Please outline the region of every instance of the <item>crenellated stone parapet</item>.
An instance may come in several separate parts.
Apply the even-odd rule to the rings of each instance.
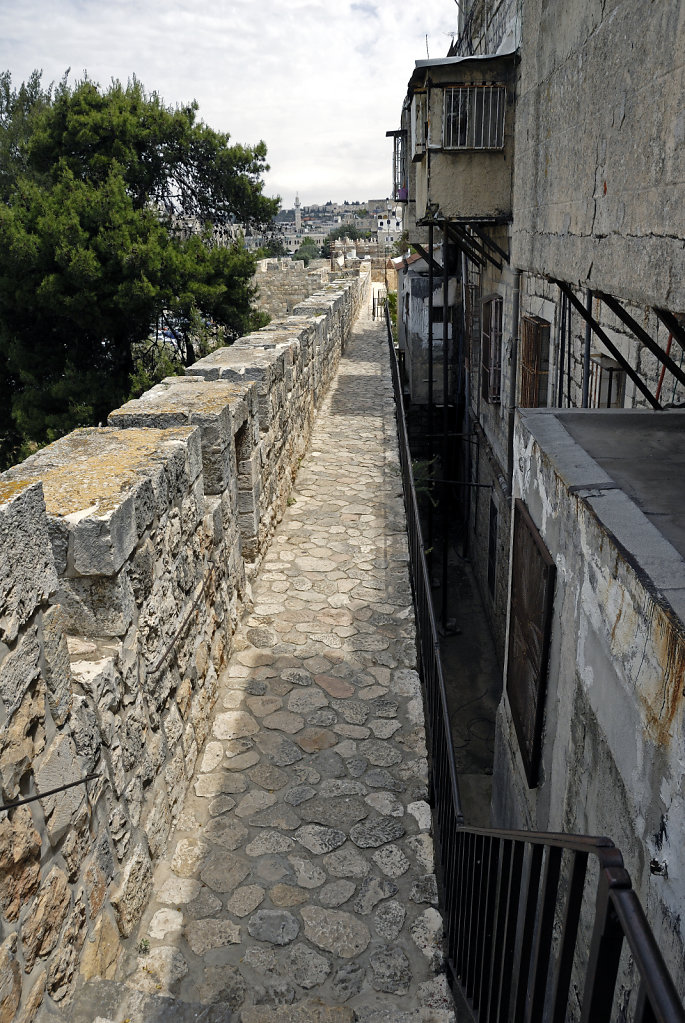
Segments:
[[[316,408],[333,375],[346,338],[370,284],[366,276],[331,283],[280,320],[193,365],[185,377],[170,378],[111,414],[106,428],[76,430],[0,476],[0,781],[3,804],[98,775],[93,780],[0,813],[0,907],[3,943],[0,947],[0,1019],[31,1023],[43,1000],[68,1001],[76,975],[111,977],[116,966],[120,937],[130,935],[150,896],[154,861],[162,854],[205,739],[217,685],[249,587],[287,502],[298,464],[307,446]]]

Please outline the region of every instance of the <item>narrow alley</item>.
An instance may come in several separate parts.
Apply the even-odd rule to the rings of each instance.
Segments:
[[[92,980],[78,991],[70,1016],[73,1023],[207,1020],[247,1023],[451,1022],[454,1013],[441,965],[441,927],[434,871],[422,702],[416,666],[414,622],[385,325],[363,310],[315,424],[311,447],[301,465],[289,505],[253,587],[253,608],[240,625],[229,666],[223,675],[209,735],[165,859],[157,863],[153,896],[113,980]]]

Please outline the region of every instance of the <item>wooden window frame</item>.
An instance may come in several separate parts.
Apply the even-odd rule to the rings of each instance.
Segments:
[[[520,358],[521,368],[519,406],[523,408],[538,408],[547,407],[548,399],[550,323],[539,316],[525,315],[521,319],[521,341]]]
[[[506,689],[528,784],[533,789],[538,783],[541,752],[556,571],[556,567],[523,501],[516,499],[514,507],[512,574]]]

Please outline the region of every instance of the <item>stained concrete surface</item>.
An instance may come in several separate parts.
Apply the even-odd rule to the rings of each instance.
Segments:
[[[583,410],[579,412],[557,414],[557,418],[564,428],[671,543],[681,555],[685,558],[685,521],[682,514],[683,480],[685,476],[685,411],[673,410],[661,412],[622,410],[596,411]]]

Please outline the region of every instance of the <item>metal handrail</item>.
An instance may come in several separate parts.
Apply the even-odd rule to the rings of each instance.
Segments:
[[[435,685],[429,699],[428,732],[433,747],[441,743],[446,761],[445,785],[437,785],[439,797],[451,799],[455,822],[462,824],[463,819],[454,751],[451,740],[446,692],[441,662],[437,629],[431,599],[429,577],[422,534],[406,425],[404,405],[388,307],[386,301],[385,314],[391,359],[391,371],[395,397],[400,459],[412,566],[412,583],[418,620],[419,646],[423,671],[435,679]],[[444,779],[441,772],[439,782]]]
[[[604,1023],[611,1018],[624,940],[641,979],[631,1017],[636,1023],[685,1023],[685,1011],[624,865],[622,854],[608,837],[465,827],[462,813],[439,648],[412,469],[397,358],[386,305],[386,322],[395,401],[421,670],[424,692],[437,860],[441,875],[446,963],[451,982],[461,988],[480,1023],[563,1023],[568,1017],[586,1023]],[[595,894],[587,879],[590,857],[596,862],[598,878]],[[572,984],[583,991],[578,1013],[571,1006]],[[579,939],[584,928],[593,932],[588,944]],[[620,1010],[620,1021],[628,1019],[626,1006]]]

